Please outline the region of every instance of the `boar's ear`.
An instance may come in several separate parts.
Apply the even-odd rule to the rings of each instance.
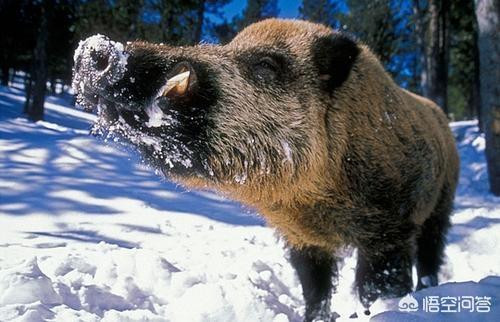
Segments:
[[[357,44],[352,37],[342,33],[335,32],[330,35],[321,37],[314,41],[312,47],[312,53],[313,61],[319,73],[319,79],[321,80],[323,89],[331,93],[343,83],[348,77],[351,69],[358,55],[360,50]]]

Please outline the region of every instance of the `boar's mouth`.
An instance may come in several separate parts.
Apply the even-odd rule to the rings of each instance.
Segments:
[[[195,92],[198,81],[192,65],[188,62],[165,64],[160,59],[159,63],[149,66],[139,65],[144,59],[133,52],[126,52],[121,44],[113,42],[106,37],[98,35],[81,42],[75,54],[75,67],[73,79],[73,87],[77,95],[77,103],[87,110],[97,110],[98,118],[92,129],[94,135],[109,138],[133,146],[147,162],[167,175],[186,176],[206,176],[211,172],[206,160],[208,153],[207,126],[208,120],[206,102],[201,102]]]

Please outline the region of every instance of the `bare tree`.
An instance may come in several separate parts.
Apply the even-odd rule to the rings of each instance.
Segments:
[[[447,97],[448,73],[449,49],[449,11],[450,5],[448,0],[429,0],[428,8],[429,12],[429,39],[427,55],[427,73],[428,97],[438,104],[446,114],[448,114]]]
[[[48,62],[47,58],[48,38],[48,26],[49,16],[53,7],[53,4],[51,0],[44,0],[41,4],[41,14],[39,30],[38,30],[35,50],[33,59],[32,74],[33,84],[27,88],[27,97],[24,112],[31,120],[35,121],[42,120],[44,115],[44,105],[46,90],[46,85],[48,74]]]
[[[416,43],[418,50],[420,53],[419,57],[420,71],[420,87],[424,96],[428,97],[428,76],[427,74],[428,70],[427,66],[426,43],[427,17],[425,7],[421,0],[414,0],[412,6],[415,23],[415,31]]]
[[[487,158],[490,187],[493,194],[500,196],[500,88],[499,84],[500,80],[500,0],[476,0],[476,13],[479,29],[478,41],[480,58],[480,80],[481,110],[484,130],[486,141],[486,158]]]
[[[470,115],[477,115],[478,121],[479,130],[483,131],[483,125],[481,109],[480,81],[480,61],[478,43],[478,34],[479,32],[476,25],[476,32],[473,33],[474,40],[473,55],[474,73],[473,77],[472,92],[470,96],[470,100],[469,104],[471,111]]]
[[[197,9],[196,10],[196,21],[194,25],[194,28],[193,43],[199,43],[202,37],[202,33],[204,20],[206,1],[204,0],[199,0]]]

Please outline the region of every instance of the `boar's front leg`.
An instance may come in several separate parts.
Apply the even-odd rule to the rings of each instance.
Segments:
[[[332,254],[316,247],[307,247],[300,249],[292,248],[290,252],[290,260],[298,275],[302,287],[306,308],[304,322],[308,322],[316,320],[330,321],[330,299],[332,292],[332,279],[337,280],[337,267],[335,259]]]
[[[374,249],[367,251],[359,248],[358,253],[358,258],[356,272],[356,286],[360,300],[366,310],[365,314],[370,314],[368,308],[378,298],[391,298],[400,297],[405,295],[412,291],[412,257],[410,253],[403,250],[394,250],[386,252]]]

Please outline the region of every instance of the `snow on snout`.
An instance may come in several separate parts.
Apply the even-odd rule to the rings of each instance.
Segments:
[[[161,126],[163,122],[162,121],[164,115],[161,109],[156,103],[156,100],[152,105],[148,106],[145,110],[149,118],[149,120],[146,124],[146,126],[151,127],[157,127]]]
[[[84,41],[80,41],[79,45],[74,54],[74,60],[73,81],[72,86],[75,91],[83,96],[86,86],[102,89],[106,85],[112,85],[121,79],[127,69],[127,63],[128,55],[124,50],[124,45],[118,42],[112,41],[105,36],[98,34],[88,38]],[[107,60],[105,66],[100,66],[95,57],[95,53],[100,53],[104,55],[103,60]]]

